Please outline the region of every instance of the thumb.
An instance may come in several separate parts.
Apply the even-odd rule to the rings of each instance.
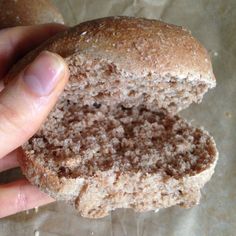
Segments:
[[[69,76],[69,72],[67,66],[62,58],[56,54],[48,52],[42,52],[30,65],[8,84],[0,94],[0,158],[4,156],[24,143],[38,130],[42,123],[46,118],[48,114],[55,104],[67,81]]]

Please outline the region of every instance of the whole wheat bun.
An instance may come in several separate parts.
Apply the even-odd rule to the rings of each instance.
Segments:
[[[0,0],[0,29],[5,28],[19,26],[24,26],[41,24],[50,23],[59,23],[64,24],[64,20],[62,16],[56,7],[48,0]]]
[[[12,78],[38,55],[41,50],[48,50],[59,54],[66,59],[70,67],[72,77],[79,75],[79,78],[84,87],[81,95],[81,99],[85,104],[102,101],[110,104],[119,102],[126,103],[147,103],[159,108],[165,108],[170,112],[175,113],[187,107],[193,102],[201,102],[203,95],[209,88],[213,88],[216,83],[213,73],[210,59],[206,50],[197,40],[193,38],[189,31],[180,27],[168,24],[155,20],[149,20],[140,18],[120,17],[109,17],[83,23],[53,37],[18,63],[9,76]],[[95,64],[103,63],[104,67],[107,63],[107,73],[120,75],[120,81],[111,76],[99,84],[99,86],[90,81],[86,77],[86,67],[94,68],[92,64],[93,60]],[[98,93],[87,98],[87,94]],[[85,95],[87,99],[82,99]],[[127,81],[129,77],[133,77]]]
[[[116,208],[132,208],[139,212],[177,205],[189,207],[198,203],[200,198],[200,190],[213,174],[217,158],[217,152],[214,140],[205,130],[192,127],[183,118],[173,115],[193,102],[200,102],[205,92],[216,85],[210,60],[206,50],[189,32],[180,27],[153,20],[125,17],[110,17],[83,23],[54,37],[27,56],[13,68],[8,78],[12,78],[38,55],[43,50],[48,50],[59,54],[65,58],[71,73],[69,82],[55,107],[40,130],[22,147],[27,155],[20,161],[23,172],[29,181],[58,200],[65,200],[73,204],[83,216],[93,218],[103,217]]]

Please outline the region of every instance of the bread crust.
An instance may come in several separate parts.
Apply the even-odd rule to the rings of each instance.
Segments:
[[[64,24],[64,20],[62,16],[56,7],[48,0],[16,0],[18,1],[12,0],[0,0],[0,9],[6,9],[0,11],[0,29],[5,28],[19,26],[35,25],[39,24],[52,23],[57,23]]]
[[[169,76],[179,80],[187,78],[192,81],[204,81],[210,88],[215,86],[215,80],[210,59],[206,49],[191,35],[191,33],[182,27],[169,24],[156,20],[150,20],[141,18],[127,17],[108,17],[100,19],[94,20],[82,23],[72,28],[53,37],[37,49],[29,54],[11,71],[9,77],[13,77],[29,63],[43,50],[47,50],[57,53],[65,58],[75,53],[80,53],[112,61],[120,67],[128,71],[134,71],[139,75],[156,73],[161,77]]]

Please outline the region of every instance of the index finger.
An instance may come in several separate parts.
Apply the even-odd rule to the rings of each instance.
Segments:
[[[46,25],[28,26],[24,26],[5,29],[0,31],[0,66],[1,64],[0,71],[0,79],[7,73],[9,69],[15,62],[29,51],[41,44],[44,41],[59,32],[64,31],[67,27],[63,25],[57,24],[44,24]]]

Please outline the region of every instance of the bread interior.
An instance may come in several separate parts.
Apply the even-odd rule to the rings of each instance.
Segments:
[[[193,100],[199,100],[207,89],[206,84],[192,84],[187,81],[168,83],[167,79],[161,82],[146,78],[137,78],[131,77],[123,71],[118,71],[115,65],[100,60],[82,61],[83,57],[78,57],[69,60],[71,75],[70,81],[56,106],[49,116],[47,121],[39,132],[25,145],[25,149],[33,152],[39,162],[56,172],[59,177],[76,178],[80,176],[93,176],[98,171],[130,172],[160,173],[165,176],[177,178],[188,175],[194,175],[208,168],[215,161],[216,151],[214,142],[205,131],[192,127],[180,117],[171,115],[165,108],[170,109],[170,107],[186,106]],[[164,109],[158,108],[158,104],[162,104]],[[180,96],[180,92],[185,94]]]
[[[173,77],[169,74],[163,77],[151,72],[140,75],[134,74],[121,69],[113,63],[103,59],[92,58],[78,54],[75,54],[67,59],[72,77],[70,87],[78,86],[78,78],[79,80],[79,85],[80,95],[78,98],[83,105],[91,105],[95,103],[113,106],[117,104],[121,104],[125,107],[129,108],[143,104],[152,110],[156,110],[163,108],[167,110],[171,113],[175,113],[187,107],[193,102],[197,103],[201,102],[203,96],[211,85],[206,83],[204,80],[196,79],[194,80],[192,75],[186,78],[181,79]]]

